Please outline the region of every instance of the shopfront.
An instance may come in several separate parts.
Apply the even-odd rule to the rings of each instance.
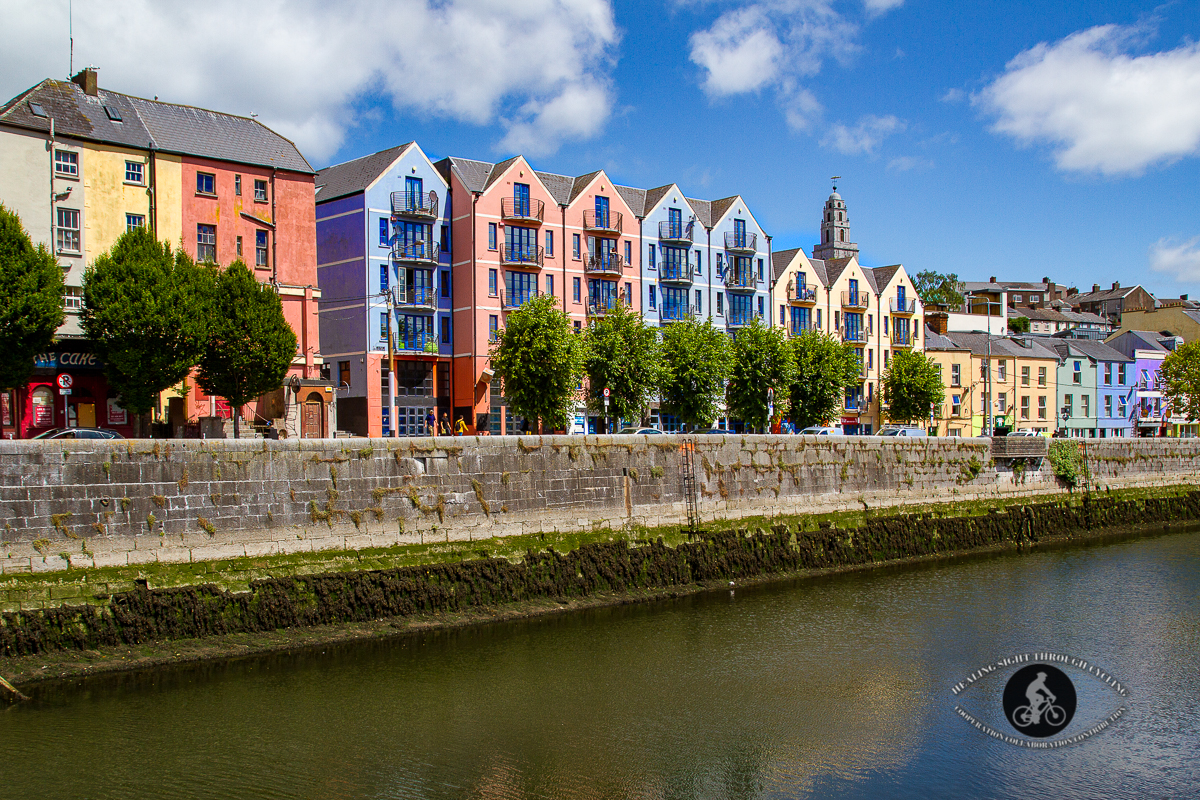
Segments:
[[[30,438],[53,428],[66,427],[97,427],[113,429],[127,437],[134,435],[131,416],[120,404],[119,399],[110,391],[101,360],[89,351],[86,342],[58,342],[54,349],[36,356],[34,374],[23,388],[3,393],[0,397],[0,421],[5,438]]]

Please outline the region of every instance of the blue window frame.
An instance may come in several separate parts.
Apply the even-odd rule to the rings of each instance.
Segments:
[[[657,308],[656,293],[656,288],[653,284],[648,287],[648,306],[651,310],[655,310]]]
[[[554,230],[546,230],[545,237],[545,252],[546,256],[553,257],[554,253]]]
[[[696,250],[695,253],[696,258],[695,263],[695,270],[696,274],[701,274],[702,270],[702,256],[700,250]]]
[[[648,255],[647,266],[649,270],[656,270],[656,247],[653,243],[648,246]]]
[[[505,225],[505,237],[506,251],[504,255],[506,261],[515,261],[525,263],[533,263],[537,261],[536,229],[510,225]]]
[[[780,326],[782,327],[786,326],[786,306],[782,305],[779,307],[780,313]]]
[[[697,289],[695,292],[695,311],[697,315],[702,314],[702,299],[703,295],[702,290]]]
[[[631,241],[627,240],[624,247],[625,253],[625,259],[627,264],[632,264],[632,245]]]
[[[499,340],[499,320],[497,315],[489,315],[489,342],[495,342]]]
[[[723,297],[724,297],[722,292],[716,292],[716,315],[723,315]]]
[[[513,188],[514,210],[515,215],[523,217],[530,217],[530,189],[529,185],[520,183],[514,183]]]
[[[752,319],[753,308],[751,295],[729,294],[729,324],[734,325],[745,325],[750,323]]]
[[[764,259],[760,258],[757,261],[758,274],[758,278],[760,282],[764,280]]]
[[[687,271],[688,267],[686,261],[688,251],[682,248],[663,246],[663,262],[659,277],[663,280],[676,280],[687,277]]]
[[[448,345],[451,341],[451,321],[449,316],[441,316],[441,342]]]
[[[595,226],[600,228],[609,229],[609,198],[598,195],[595,198],[594,210],[595,208]]]
[[[669,236],[674,239],[681,238],[683,234],[682,213],[681,209],[671,208],[668,211],[668,218]]]
[[[215,174],[201,173],[197,172],[197,193],[210,194],[215,194]]]
[[[379,315],[379,341],[386,343],[387,339],[388,317],[387,312],[381,312]]]
[[[764,298],[759,295],[757,305],[757,313],[760,318],[764,317]]]
[[[578,277],[573,277],[573,300],[576,304],[581,302],[581,279]]]
[[[572,235],[572,254],[574,259],[579,260],[581,257],[581,239],[580,234],[576,233]]]
[[[423,195],[423,181],[421,178],[412,176],[405,176],[405,198],[407,210],[413,210],[425,208],[426,206]]]
[[[588,280],[589,304],[598,311],[611,311],[617,306],[619,290],[617,282],[597,279]]]
[[[554,295],[554,274],[546,274],[546,293],[552,296]]]
[[[434,328],[434,317],[425,315],[403,315],[398,318],[397,344],[401,350],[410,350],[425,351],[428,346],[432,345],[436,350],[436,334]]]
[[[497,227],[496,223],[488,223],[488,250],[497,250]]]
[[[379,244],[382,246],[386,246],[390,243],[389,220],[382,216],[379,220]]]
[[[734,230],[735,246],[740,247],[746,247],[746,225],[744,220],[740,219],[734,219]]]
[[[451,291],[450,272],[447,270],[442,270],[440,279],[441,281],[441,296],[444,298],[451,298]]]
[[[521,305],[537,295],[538,287],[537,274],[507,270],[505,274],[506,296],[506,305],[513,306]]]
[[[663,299],[662,318],[668,320],[685,320],[688,314],[688,290],[682,288],[666,287],[663,291]]]
[[[854,342],[862,340],[863,318],[863,314],[859,313],[851,313],[849,312],[845,314],[845,322],[846,340]]]
[[[385,294],[389,288],[389,266],[386,262],[380,264],[380,291]]]
[[[799,334],[810,327],[811,316],[810,315],[810,309],[806,307],[798,307],[792,306],[790,312],[791,322],[790,329],[792,334]]]
[[[494,269],[489,269],[488,281],[489,291],[489,296],[493,297],[497,296],[497,270],[493,268]]]

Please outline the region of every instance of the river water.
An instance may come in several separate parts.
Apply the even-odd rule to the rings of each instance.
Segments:
[[[41,688],[32,703],[0,712],[0,798],[548,798],[937,797],[1176,798],[1200,796],[1200,532],[1187,532],[1037,552],[976,557],[713,593],[681,599],[223,663],[92,679]],[[1058,739],[1086,729],[1122,705],[1125,716],[1084,742],[1054,750],[1028,750],[984,735],[955,714],[956,704],[1005,734],[1016,735],[998,704],[1010,667],[987,675],[956,698],[951,687],[1001,657],[1041,650],[1087,659],[1129,688],[1125,698],[1085,671],[1063,666],[1078,692],[1078,710]]]

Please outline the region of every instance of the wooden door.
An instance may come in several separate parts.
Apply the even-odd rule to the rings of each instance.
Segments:
[[[77,403],[76,408],[77,425],[80,427],[92,428],[96,427],[96,412],[94,403]]]
[[[303,405],[302,430],[300,435],[304,438],[323,438],[323,402],[319,399],[313,400],[311,396]]]

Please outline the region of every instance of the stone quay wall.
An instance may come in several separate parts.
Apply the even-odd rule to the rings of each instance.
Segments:
[[[1049,470],[996,468],[989,439],[762,436],[717,435],[688,437],[666,436],[483,437],[349,440],[0,441],[0,574],[165,562],[205,561],[317,550],[353,550],[437,541],[462,541],[531,533],[682,524],[686,519],[683,489],[683,443],[693,441],[699,516],[705,521],[1062,492]],[[1194,483],[1200,468],[1200,440],[1119,440],[1088,443],[1083,450],[1094,480],[1110,487]]]

